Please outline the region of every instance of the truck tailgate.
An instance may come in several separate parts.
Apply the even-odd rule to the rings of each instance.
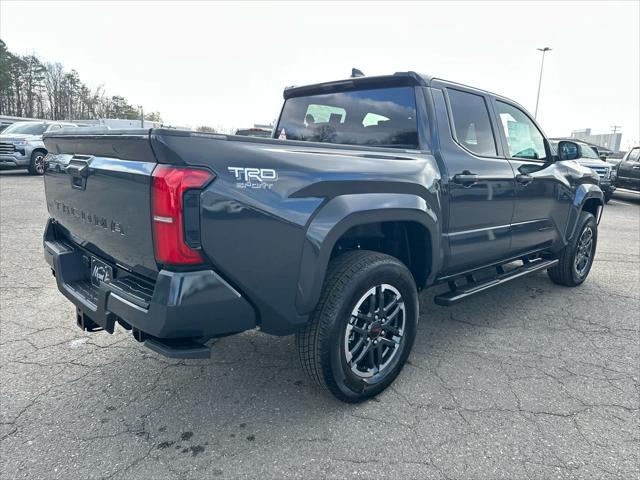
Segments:
[[[96,255],[137,273],[155,277],[157,267],[154,256],[150,205],[152,173],[157,163],[149,139],[149,132],[140,130],[135,133],[109,135],[81,136],[60,135],[45,138],[45,143],[50,153],[44,179],[47,204],[50,215],[58,224],[71,240]]]

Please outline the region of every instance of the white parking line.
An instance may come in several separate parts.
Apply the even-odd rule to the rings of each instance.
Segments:
[[[620,200],[610,200],[609,203],[613,203],[628,206],[632,206],[632,204],[627,203],[619,201]]]

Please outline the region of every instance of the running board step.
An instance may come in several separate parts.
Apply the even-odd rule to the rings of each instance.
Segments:
[[[439,305],[444,306],[449,306],[478,293],[533,273],[553,267],[559,262],[556,258],[552,260],[538,260],[525,263],[520,267],[505,273],[500,273],[504,271],[498,266],[499,274],[495,277],[486,281],[476,282],[472,282],[460,287],[457,286],[448,292],[438,295],[434,297],[434,302]],[[454,285],[450,281],[450,285]]]
[[[158,353],[167,357],[185,359],[206,359],[210,358],[210,348],[205,345],[189,339],[167,339],[147,338],[143,341],[145,346]]]

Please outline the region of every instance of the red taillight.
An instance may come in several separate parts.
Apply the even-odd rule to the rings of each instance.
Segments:
[[[197,264],[203,262],[203,258],[199,250],[194,249],[185,243],[184,231],[183,194],[186,190],[201,188],[214,178],[213,174],[205,170],[172,167],[160,165],[154,169],[152,176],[152,218],[155,256],[158,263],[174,265]]]

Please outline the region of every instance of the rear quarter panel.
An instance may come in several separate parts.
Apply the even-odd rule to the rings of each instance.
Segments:
[[[393,195],[411,195],[415,199],[404,205],[438,204],[437,169],[431,156],[422,152],[385,149],[366,149],[298,142],[213,136],[167,136],[157,140],[169,151],[181,153],[174,161],[209,167],[217,176],[201,195],[201,240],[204,253],[223,277],[246,295],[259,312],[262,330],[275,334],[289,334],[307,320],[311,303],[303,302],[296,306],[296,297],[309,295],[309,288],[317,288],[317,281],[308,282],[300,278],[322,278],[329,258],[318,253],[333,246],[323,243],[329,233],[347,215],[364,209],[358,206],[353,212],[334,210],[324,217],[325,221],[310,228],[313,221],[327,206],[336,206],[334,199],[343,197],[348,204],[350,195],[361,199],[367,194],[379,194],[369,198],[365,210],[371,212],[393,208]],[[257,188],[248,187],[236,174],[248,168],[274,170],[278,177]],[[314,261],[302,263],[304,246],[310,249]]]

